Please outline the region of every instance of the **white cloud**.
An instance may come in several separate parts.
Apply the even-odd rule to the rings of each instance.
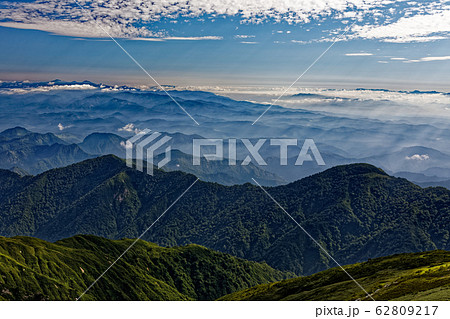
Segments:
[[[291,40],[292,43],[301,44],[305,44],[310,43],[310,41],[296,40]]]
[[[239,16],[243,22],[252,23],[259,23],[265,20],[270,19],[292,23],[308,22],[313,19],[331,15],[335,11],[341,11],[350,10],[355,7],[361,10],[367,10],[374,5],[381,4],[384,0],[369,0],[365,1],[357,0],[319,0],[315,1],[305,0],[288,0],[284,1],[272,0],[208,0],[183,0],[179,1],[171,0],[156,0],[152,1],[130,0],[107,0],[101,1],[77,0],[83,9],[76,5],[73,0],[45,0],[37,2],[10,2],[0,10],[1,26],[15,28],[40,30],[56,34],[81,37],[105,37],[104,33],[93,20],[94,17],[99,25],[115,37],[127,38],[140,37],[164,37],[168,34],[156,33],[143,25],[165,18],[174,21],[177,17],[200,18],[206,15],[211,17],[224,15],[229,16]]]
[[[379,26],[375,25],[355,26],[351,29],[356,33],[352,36],[355,38],[376,39],[388,42],[398,43],[415,42],[426,42],[445,39],[449,38],[450,28],[450,9],[446,7],[446,10],[440,10],[433,12],[430,14],[422,14],[409,17],[402,17],[395,22]]]
[[[363,52],[359,53],[350,53],[344,54],[347,56],[371,56],[374,54],[370,53],[366,53]]]
[[[209,40],[221,40],[224,38],[220,36],[203,36],[201,37],[166,37],[162,39],[165,40],[175,40],[188,41],[192,41]]]
[[[0,93],[7,94],[22,94],[40,92],[60,91],[65,90],[92,90],[97,89],[97,87],[87,84],[74,84],[72,85],[51,85],[32,87],[18,88],[14,88],[4,89],[0,91]]]
[[[406,59],[403,61],[401,62],[406,63],[413,63],[426,62],[441,61],[445,61],[450,60],[450,56],[444,56],[434,57],[428,56],[430,57],[425,57],[418,59]]]
[[[239,43],[246,44],[257,44],[260,42],[246,41],[242,41]]]
[[[346,116],[366,117],[384,120],[391,120],[395,118],[410,119],[415,123],[427,123],[432,119],[433,123],[437,120],[442,121],[450,119],[450,94],[443,92],[419,92],[361,89],[333,89],[305,87],[301,88],[295,87],[288,91],[276,104],[288,108],[325,112]],[[284,87],[240,87],[201,87],[196,89],[209,91],[236,99],[251,101],[258,103],[272,103],[285,91]]]
[[[293,24],[300,23],[305,24],[315,20],[319,26],[326,18],[337,19],[347,23],[355,19],[359,22],[346,34],[345,40],[361,38],[400,43],[405,42],[422,42],[446,39],[450,37],[450,5],[444,1],[436,1],[408,2],[408,6],[401,7],[397,4],[405,1],[378,0],[243,0],[155,0],[151,1],[133,0],[104,0],[100,1],[78,0],[84,11],[71,0],[43,0],[35,2],[4,2],[0,12],[0,26],[14,28],[39,30],[60,35],[89,38],[107,38],[102,28],[114,37],[133,39],[149,39],[146,41],[158,41],[155,39],[178,40],[220,40],[218,36],[172,37],[165,31],[155,32],[150,24],[161,19],[183,23],[177,18],[204,20],[213,20],[221,16],[234,16],[244,23],[261,23],[268,20]],[[339,29],[329,31],[333,34]]]
[[[129,40],[140,41],[157,42],[162,42],[165,40],[162,38],[129,38]]]
[[[58,126],[57,126],[60,131],[62,131],[69,128],[73,127],[73,125],[69,125],[65,126],[61,123],[59,123]]]
[[[239,39],[244,39],[255,38],[255,35],[235,35],[234,38]]]
[[[136,128],[134,124],[132,123],[128,123],[130,124],[127,124],[123,127],[118,129],[118,131],[133,132],[137,129]]]
[[[428,62],[429,61],[437,61],[450,60],[450,56],[441,56],[439,57],[426,57],[419,59],[422,61]]]
[[[200,37],[171,37],[151,38],[131,38],[128,40],[143,41],[155,42],[172,41],[170,40],[177,41],[175,40],[184,41],[191,41],[212,40],[223,40],[223,37],[219,36],[202,36]]]
[[[417,154],[410,156],[406,156],[405,159],[407,160],[411,160],[420,161],[429,160],[430,158],[430,156],[426,154],[421,155]]]

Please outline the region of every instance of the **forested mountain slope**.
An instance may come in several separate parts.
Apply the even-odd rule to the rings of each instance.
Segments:
[[[223,295],[260,284],[287,278],[289,274],[275,270],[264,264],[243,260],[196,245],[192,245],[181,247],[165,248],[140,240],[83,296],[82,300],[213,300]],[[114,241],[92,236],[78,236],[53,243],[29,237],[0,238],[0,300],[76,300],[134,241],[130,239]]]
[[[365,164],[340,166],[284,186],[267,188],[268,192],[316,239],[343,265],[398,253],[424,251],[436,249],[450,249],[449,233],[450,227],[450,191],[443,188],[421,188],[404,179],[391,177],[378,168]],[[164,212],[195,180],[195,176],[178,172],[155,171],[155,175],[151,176],[127,167],[123,161],[113,156],[105,156],[47,172],[34,177],[23,177],[8,171],[0,171],[0,236],[26,235],[53,241],[79,234],[91,234],[113,239],[136,238]],[[274,268],[292,271],[298,274],[309,274],[335,266],[302,231],[259,187],[249,184],[228,187],[199,181],[162,217],[143,239],[166,246],[173,246],[194,243],[250,260],[265,261]]]

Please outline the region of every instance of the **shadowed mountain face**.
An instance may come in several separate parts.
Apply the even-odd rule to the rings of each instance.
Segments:
[[[269,188],[268,192],[316,239],[342,264],[347,264],[396,253],[443,249],[450,249],[449,233],[450,217],[450,191],[443,188],[423,189],[403,179],[391,177],[376,167],[364,163],[338,167],[284,186]],[[167,207],[195,181],[195,177],[179,172],[165,172],[156,170],[153,177],[125,166],[124,161],[112,156],[105,156],[59,169],[52,170],[35,177],[22,177],[9,171],[0,171],[0,234],[4,236],[27,235],[53,241],[79,234],[91,234],[114,239],[137,237],[162,214]],[[162,245],[170,246],[194,243],[250,260],[265,261],[273,267],[302,274],[309,274],[334,265],[278,206],[258,187],[248,184],[229,187],[198,181],[191,190],[156,223],[144,238]]]
[[[224,185],[230,185],[250,183],[254,183],[252,179],[253,178],[257,179],[260,184],[268,186],[275,186],[287,183],[285,180],[270,172],[262,169],[252,163],[248,165],[241,165],[242,161],[238,161],[236,165],[230,166],[228,160],[229,159],[217,160],[213,160],[209,161],[202,157],[200,160],[200,165],[193,165],[193,155],[188,155],[176,150],[172,150],[171,155],[171,161],[161,169],[165,171],[181,171],[192,174],[198,177],[203,181],[214,182]],[[155,158],[155,163],[161,161],[166,155],[161,154]]]
[[[247,261],[195,245],[191,245],[183,247],[165,248],[144,241],[140,241],[83,296],[82,300],[213,300],[226,294],[257,285],[287,278],[289,274],[271,268],[265,264]],[[2,275],[0,279],[0,300],[76,300],[103,272],[113,262],[134,242],[129,239],[114,241],[92,236],[77,236],[53,243],[27,237],[4,238],[0,237],[0,268]]]

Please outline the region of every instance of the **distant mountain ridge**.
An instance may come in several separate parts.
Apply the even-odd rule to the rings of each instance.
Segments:
[[[262,150],[264,159],[272,160],[268,167],[261,167],[289,182],[314,174],[337,165],[364,162],[380,167],[392,174],[403,171],[428,175],[427,171],[432,169],[439,171],[430,175],[450,177],[447,149],[450,136],[447,118],[403,117],[401,111],[403,107],[410,111],[409,107],[394,98],[380,101],[355,98],[331,100],[323,96],[315,96],[331,107],[330,112],[315,111],[306,100],[297,105],[294,100],[292,108],[274,105],[270,110],[269,117],[252,125],[268,105],[232,99],[209,92],[194,91],[169,87],[171,97],[161,90],[150,89],[139,89],[123,86],[106,85],[87,81],[69,82],[57,80],[46,82],[2,82],[0,86],[0,128],[5,129],[14,126],[22,126],[38,132],[50,132],[70,143],[80,144],[91,133],[111,133],[125,137],[145,128],[172,134],[179,132],[188,136],[198,135],[207,138],[243,138],[256,139],[284,138],[301,140],[313,138],[327,164],[323,167],[310,162],[301,167],[289,165],[285,167],[276,164],[279,157],[277,150]],[[380,102],[387,113],[379,120],[361,115],[341,113],[346,108],[364,110],[378,109]],[[101,155],[92,143],[90,151],[82,150],[91,155]],[[409,147],[427,147],[413,152],[401,153]],[[202,125],[196,125],[184,112],[180,105]],[[289,158],[299,153],[291,145]],[[177,148],[188,155],[193,151],[185,147]],[[116,155],[122,151],[115,146],[109,151]],[[405,93],[414,96],[423,93],[429,94],[434,92],[411,92]],[[390,119],[390,109],[399,111]],[[43,171],[33,171],[24,167],[26,171],[35,174]],[[439,185],[439,180],[433,180],[434,185]],[[388,92],[383,88],[372,90]],[[360,91],[371,92],[371,88]]]
[[[15,127],[4,131],[0,133],[0,168],[7,169],[14,168],[25,171],[31,174],[37,174],[56,167],[60,167],[91,158],[95,156],[86,153],[77,145],[68,143],[51,133],[40,134],[29,131],[21,127]]]
[[[0,168],[13,170],[19,172],[23,175],[32,174],[39,174],[47,170],[65,166],[98,156],[112,154],[122,158],[126,158],[125,149],[126,138],[110,133],[93,133],[85,137],[82,143],[76,144],[70,144],[51,133],[42,134],[31,132],[21,127],[17,127],[0,132]],[[247,166],[236,165],[231,167],[226,160],[209,162],[202,158],[202,165],[197,166],[193,165],[192,156],[179,151],[192,152],[192,140],[201,136],[176,133],[163,133],[172,138],[172,160],[163,169],[171,171],[179,170],[193,174],[206,181],[216,182],[227,185],[241,184],[252,181],[252,177],[257,177],[263,185],[274,186],[286,183],[283,179],[272,173],[266,171],[251,163]]]
[[[266,189],[270,194],[341,263],[348,264],[390,254],[438,249],[450,249],[450,191],[443,188],[422,189],[404,179],[391,177],[376,167],[365,164],[353,164],[334,168],[290,184]],[[8,171],[0,171],[0,236],[28,235],[48,240],[56,240],[79,234],[91,234],[113,239],[138,237],[196,178],[191,175],[179,172],[165,172],[158,170],[151,176],[127,167],[124,161],[112,156],[105,156],[47,172],[34,177],[23,177]],[[264,261],[275,268],[302,274],[310,274],[334,265],[259,187],[248,184],[228,187],[213,183],[199,182],[154,226],[144,239],[166,246],[182,245],[194,243],[250,260]]]

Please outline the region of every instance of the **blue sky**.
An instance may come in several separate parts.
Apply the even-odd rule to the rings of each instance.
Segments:
[[[89,80],[108,83],[143,85],[155,85],[109,38],[108,33],[112,36],[161,83],[180,85],[263,85],[280,86],[292,83],[334,40],[348,30],[299,82],[297,86],[336,86],[450,90],[450,1],[416,1],[356,0],[352,1],[332,0],[327,1],[223,0],[161,1],[145,2],[134,0],[78,1],[79,7],[74,0],[46,1],[0,1],[0,37],[2,44],[0,55],[0,80],[46,80],[57,78],[68,80]]]

